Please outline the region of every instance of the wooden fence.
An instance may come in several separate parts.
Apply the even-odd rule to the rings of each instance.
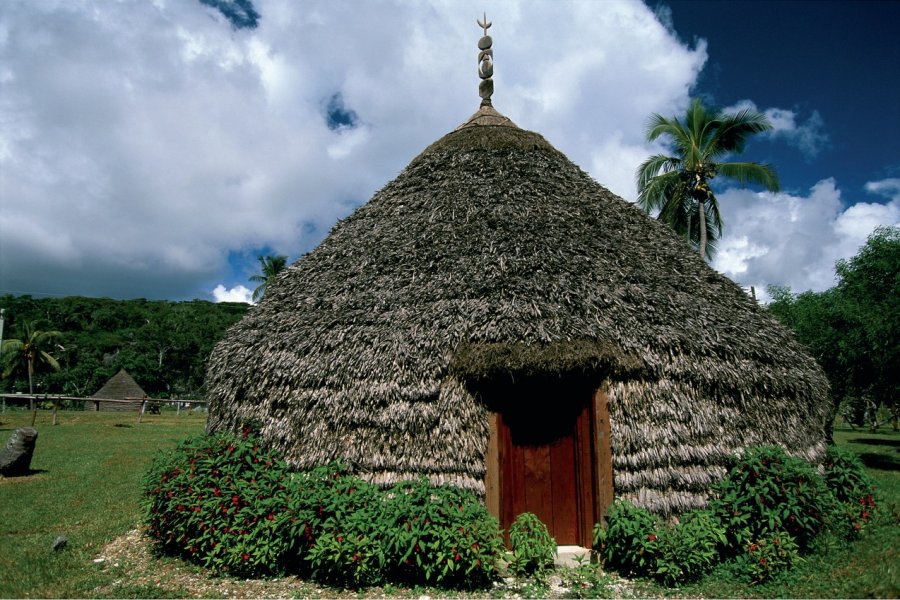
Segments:
[[[137,413],[137,421],[140,423],[148,405],[161,404],[176,404],[176,414],[180,415],[182,407],[186,406],[188,410],[195,405],[207,405],[207,400],[161,399],[145,397],[137,398],[113,399],[44,394],[40,395],[20,394],[0,394],[2,401],[2,411],[5,412],[7,399],[27,401],[32,405],[32,427],[35,423],[37,402],[53,402],[53,425],[56,425],[58,408],[61,401],[70,401],[81,402],[85,404],[94,403],[95,411],[99,411],[101,403],[106,404],[114,404],[133,405]]]

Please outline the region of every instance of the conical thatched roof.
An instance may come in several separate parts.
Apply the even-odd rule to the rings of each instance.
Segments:
[[[135,399],[139,399],[148,395],[143,390],[125,369],[121,369],[105,383],[92,397],[98,399],[112,399],[116,400]]]
[[[417,156],[405,170],[352,215],[339,223],[320,246],[284,271],[268,289],[264,300],[231,329],[212,353],[207,380],[211,430],[236,429],[245,421],[259,420],[263,435],[300,469],[339,458],[381,485],[424,473],[434,480],[482,492],[489,421],[477,390],[493,382],[531,377],[577,377],[608,386],[615,493],[659,512],[679,511],[703,503],[709,483],[722,475],[725,458],[749,444],[776,443],[813,460],[823,456],[827,385],[824,375],[791,334],[734,283],[715,272],[666,227],[599,185],[539,135],[520,129],[488,106]]]
[[[148,396],[124,368],[111,377],[92,397],[96,400],[84,402],[84,410],[100,410],[108,412],[123,412],[136,410],[141,404],[140,399]],[[129,402],[123,402],[128,399],[135,401]]]

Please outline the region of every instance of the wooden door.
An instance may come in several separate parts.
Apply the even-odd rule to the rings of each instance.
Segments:
[[[592,527],[597,517],[593,461],[594,415],[593,404],[589,395],[582,402],[550,403],[530,406],[526,402],[519,410],[511,409],[497,415],[497,429],[500,471],[500,526],[507,532],[514,518],[524,512],[534,513],[544,522],[559,545],[579,545],[590,548]]]

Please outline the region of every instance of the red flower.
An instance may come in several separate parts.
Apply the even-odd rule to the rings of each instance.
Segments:
[[[244,561],[248,561],[250,557],[251,556],[247,553],[244,553],[242,556],[242,560]]]
[[[648,536],[648,540],[651,541],[656,541],[657,537],[655,535],[651,534]]]
[[[858,530],[857,531],[861,529],[861,527],[859,523],[855,523],[854,526],[854,530]]]
[[[274,520],[274,515],[273,513],[269,513],[267,517],[268,520],[270,521]]]
[[[764,557],[763,556],[760,560],[760,565],[765,566],[766,564],[766,558]]]
[[[454,561],[459,561],[460,559],[460,554],[458,553],[456,553],[454,557]]]
[[[756,550],[758,546],[755,544],[751,544],[749,548],[749,552],[752,553]]]

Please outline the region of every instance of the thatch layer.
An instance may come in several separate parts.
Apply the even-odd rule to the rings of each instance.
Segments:
[[[121,369],[91,397],[100,400],[99,404],[93,401],[85,401],[84,410],[94,410],[98,408],[102,411],[115,412],[133,412],[141,403],[140,399],[133,402],[102,402],[102,400],[115,400],[138,399],[147,397],[146,393],[125,369]]]
[[[207,380],[211,430],[236,429],[249,419],[263,422],[262,434],[295,466],[304,468],[341,458],[371,480],[385,485],[419,473],[481,493],[488,431],[486,407],[476,397],[483,382],[542,374],[586,377],[609,386],[616,492],[661,513],[702,504],[709,483],[721,477],[726,457],[750,444],[775,443],[814,459],[822,457],[828,386],[822,372],[788,332],[731,281],[716,273],[666,227],[596,183],[540,136],[499,121],[495,114],[476,115],[467,124],[430,146],[367,204],[338,224],[319,247],[283,272],[268,289],[265,299],[227,333],[211,357]]]

